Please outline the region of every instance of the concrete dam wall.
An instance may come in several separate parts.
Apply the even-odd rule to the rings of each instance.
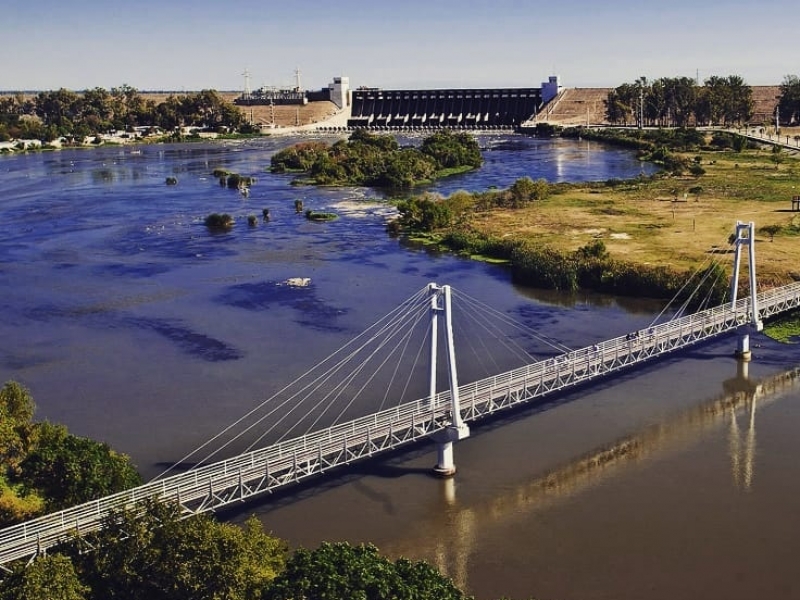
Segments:
[[[368,128],[389,129],[453,128],[458,129],[514,129],[537,113],[542,105],[542,91],[538,88],[511,88],[507,89],[465,89],[409,90],[360,89],[352,91],[352,112],[347,126]]]

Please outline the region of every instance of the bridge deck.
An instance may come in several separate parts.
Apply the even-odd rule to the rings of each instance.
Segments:
[[[450,391],[437,394],[433,402],[425,398],[196,469],[0,530],[0,566],[33,555],[57,544],[72,534],[83,534],[100,528],[105,517],[115,510],[134,508],[145,499],[174,500],[186,515],[213,510],[298,482],[311,476],[416,441],[449,426]],[[749,298],[738,300],[735,307],[724,305],[677,319],[628,336],[622,336],[459,387],[463,420],[469,422],[652,359],[735,329],[748,323]],[[800,307],[800,282],[759,294],[758,304],[763,317]]]

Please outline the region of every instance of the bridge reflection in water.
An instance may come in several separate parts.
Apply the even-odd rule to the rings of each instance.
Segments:
[[[533,480],[513,488],[485,503],[472,506],[458,506],[457,483],[454,479],[442,480],[441,511],[447,524],[417,523],[413,531],[427,532],[435,530],[437,534],[435,549],[427,559],[434,563],[441,572],[452,578],[461,589],[470,589],[470,557],[475,553],[480,525],[514,518],[561,503],[567,498],[583,493],[637,464],[682,450],[722,426],[728,425],[728,449],[732,479],[737,488],[750,489],[754,482],[756,446],[755,423],[757,410],[780,400],[800,388],[800,366],[759,380],[749,379],[747,362],[737,360],[737,375],[723,382],[723,393],[630,436],[626,436],[609,445],[598,448]],[[405,546],[402,542],[390,544],[387,548],[393,555],[419,555],[412,535]],[[737,421],[744,415],[747,422],[745,432],[741,431]]]

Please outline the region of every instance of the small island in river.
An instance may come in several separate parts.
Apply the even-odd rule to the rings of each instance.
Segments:
[[[439,131],[424,139],[420,147],[400,147],[393,135],[378,135],[360,129],[353,132],[348,140],[341,140],[331,145],[324,142],[307,142],[296,144],[277,153],[272,157],[270,170],[274,173],[296,173],[306,175],[298,182],[314,185],[341,185],[377,187],[403,189],[426,183],[439,178],[479,168],[483,161],[477,141],[468,133],[455,133],[448,130]]]

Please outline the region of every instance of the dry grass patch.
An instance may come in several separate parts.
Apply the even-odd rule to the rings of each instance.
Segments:
[[[790,212],[792,195],[800,195],[800,160],[786,151],[776,169],[770,150],[749,150],[742,153],[724,152],[692,153],[689,158],[699,155],[706,174],[700,177],[670,178],[616,187],[577,186],[523,209],[494,211],[488,215],[477,215],[472,225],[480,232],[497,237],[510,236],[534,240],[562,251],[574,251],[594,239],[602,239],[613,257],[643,264],[666,265],[681,269],[698,267],[713,253],[730,267],[732,262],[728,240],[736,221],[754,221],[757,228],[773,223],[788,225],[794,216],[800,222],[800,216]],[[771,242],[769,236],[758,234],[756,248],[759,276],[762,281],[784,282],[796,277],[800,271],[800,235],[777,234]]]

